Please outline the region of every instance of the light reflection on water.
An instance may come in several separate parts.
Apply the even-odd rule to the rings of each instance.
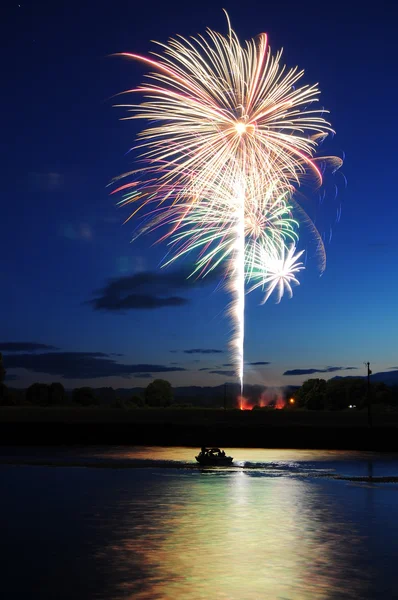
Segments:
[[[142,489],[143,501],[125,502],[123,509],[124,518],[118,525],[120,537],[114,569],[121,574],[123,596],[145,600],[169,598],[192,600],[203,598],[225,598],[232,599],[285,598],[302,599],[359,598],[368,581],[367,575],[359,571],[357,556],[363,541],[344,517],[344,506],[337,505],[316,483],[284,477],[277,479],[264,477],[261,471],[204,470],[200,473],[156,472],[156,493]],[[238,464],[283,464],[285,475],[296,465],[297,452],[282,450],[264,451],[243,449],[230,450]],[[113,450],[114,456],[157,461],[179,461],[186,464],[193,451],[183,448],[144,448],[131,450]],[[338,453],[301,451],[299,455],[301,461],[334,460]],[[139,577],[129,575],[129,571],[144,573]]]
[[[390,553],[398,549],[395,527],[397,485],[384,488],[310,477],[310,467],[340,470],[347,461],[361,469],[370,457],[357,453],[331,453],[308,451],[233,450],[234,456],[245,463],[262,465],[259,469],[195,469],[182,467],[158,468],[158,463],[174,461],[183,465],[191,461],[196,451],[185,448],[163,448],[129,449],[87,450],[81,464],[87,464],[86,456],[149,460],[147,469],[92,469],[25,467],[2,467],[1,476],[8,492],[0,525],[11,524],[10,535],[2,540],[9,550],[13,543],[29,552],[31,570],[35,576],[42,563],[46,565],[46,587],[32,594],[32,583],[26,583],[25,595],[7,597],[46,598],[160,600],[328,600],[389,598],[387,570],[392,566]],[[280,476],[273,478],[264,466],[268,464],[279,465]],[[22,503],[20,493],[23,488],[30,488],[29,504]],[[62,573],[67,569],[67,577],[60,588],[56,573]],[[74,572],[72,556],[81,555]],[[34,555],[39,539],[44,547]],[[392,457],[389,464],[398,468]]]
[[[234,456],[234,464],[250,463],[254,464],[275,463],[293,464],[305,462],[332,462],[343,463],[349,460],[358,460],[374,456],[380,457],[384,455],[370,453],[351,451],[346,452],[331,450],[260,449],[254,448],[227,448],[227,454]],[[138,446],[134,447],[118,446],[107,448],[102,448],[95,450],[89,449],[90,454],[94,454],[99,457],[128,458],[133,460],[138,459],[156,461],[173,461],[186,464],[191,461],[195,462],[194,456],[199,452],[199,448],[179,447],[156,447]]]
[[[251,478],[244,473],[221,474],[214,473],[168,477],[159,472],[158,493],[147,495],[141,506],[127,501],[124,507],[125,518],[117,525],[120,537],[113,568],[122,574],[121,596],[142,600],[168,599],[191,600],[215,598],[232,600],[268,598],[290,598],[295,600],[343,598],[360,598],[362,589],[367,583],[367,577],[357,571],[355,557],[359,554],[362,540],[339,516],[343,508],[333,504],[332,499],[323,497],[317,485],[290,479]],[[136,568],[141,570],[141,577],[135,578]]]

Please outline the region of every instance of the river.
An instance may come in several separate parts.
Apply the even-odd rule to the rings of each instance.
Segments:
[[[125,447],[45,448],[1,448],[0,457],[1,494],[0,499],[1,562],[0,595],[3,599],[78,600],[100,599],[169,600],[298,600],[391,599],[397,597],[398,508],[398,456],[372,453],[287,450],[225,449],[234,456],[233,467],[200,469],[194,462],[195,448],[133,448]]]

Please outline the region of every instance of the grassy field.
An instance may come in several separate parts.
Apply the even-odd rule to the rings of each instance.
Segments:
[[[184,445],[197,447],[201,445],[255,447],[340,449],[398,451],[398,413],[377,413],[373,415],[373,428],[368,427],[366,411],[327,412],[290,410],[251,411],[196,409],[142,409],[128,410],[93,407],[89,408],[60,407],[56,408],[22,407],[2,407],[0,411],[0,445],[37,445],[80,444]]]
[[[101,407],[54,407],[50,408],[21,406],[23,407],[0,407],[0,423],[112,423],[116,424],[129,423],[149,423],[164,423],[210,425],[215,424],[247,426],[253,425],[286,426],[308,426],[367,427],[367,411],[358,411],[354,410],[340,411],[275,410],[233,410],[190,408],[186,409],[176,408],[163,409],[147,408],[126,410]],[[374,409],[372,413],[374,425],[383,426],[398,426],[398,412],[376,412]]]

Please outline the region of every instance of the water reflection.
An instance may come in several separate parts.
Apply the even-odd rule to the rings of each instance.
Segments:
[[[368,581],[358,559],[364,552],[363,540],[348,521],[342,505],[318,483],[285,477],[273,478],[262,476],[253,477],[243,471],[168,472],[157,470],[141,481],[139,492],[131,499],[125,499],[118,508],[118,518],[114,520],[111,545],[102,549],[102,555],[109,558],[115,587],[112,598],[129,598],[137,600],[197,600],[201,599],[250,600],[268,599],[319,600],[361,598]]]

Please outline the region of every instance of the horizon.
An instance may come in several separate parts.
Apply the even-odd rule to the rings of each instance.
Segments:
[[[115,390],[122,389],[145,389],[147,385],[156,379],[164,379],[168,381],[172,378],[169,371],[161,371],[151,376],[140,372],[135,376],[123,377],[121,381],[126,385],[111,384],[112,377],[97,377],[93,379],[83,378],[70,379],[34,371],[28,372],[28,380],[15,376],[13,372],[23,370],[11,368],[12,374],[7,370],[7,356],[3,352],[3,365],[6,370],[5,382],[10,388],[25,389],[35,383],[51,384],[57,382],[61,383],[67,392],[79,387],[90,387],[94,389],[111,388]],[[360,368],[352,367],[344,369],[336,367],[330,367],[325,369],[311,369],[304,373],[294,376],[287,375],[289,380],[283,384],[271,383],[268,377],[268,382],[259,383],[254,380],[244,382],[244,386],[250,388],[257,387],[267,389],[283,390],[301,387],[302,383],[310,379],[323,379],[327,381],[336,378],[342,379],[347,378],[365,378],[367,373],[361,373]],[[194,372],[187,369],[183,374],[190,378],[188,382],[176,384],[171,381],[172,388],[219,388],[226,386],[239,388],[240,384],[237,377],[217,382],[208,382],[194,383],[189,373]],[[378,377],[378,381],[389,380],[392,386],[396,375],[398,383],[398,368],[391,368],[385,371],[372,370],[371,375],[373,380]],[[33,352],[29,354],[22,355],[23,359],[30,356],[39,358],[47,355]],[[58,354],[62,360],[67,354],[60,352],[51,352],[51,358]],[[102,356],[98,357],[89,357],[94,360],[108,360]],[[5,345],[0,342],[0,352]],[[9,356],[18,356],[18,351]],[[144,365],[132,365],[136,368]],[[208,375],[207,369],[203,375]],[[294,384],[293,380],[300,380]],[[101,364],[96,366],[101,369]],[[171,374],[177,373],[171,370]],[[100,353],[90,353],[95,355]],[[181,374],[181,370],[176,372]],[[78,359],[82,358],[79,354]]]

